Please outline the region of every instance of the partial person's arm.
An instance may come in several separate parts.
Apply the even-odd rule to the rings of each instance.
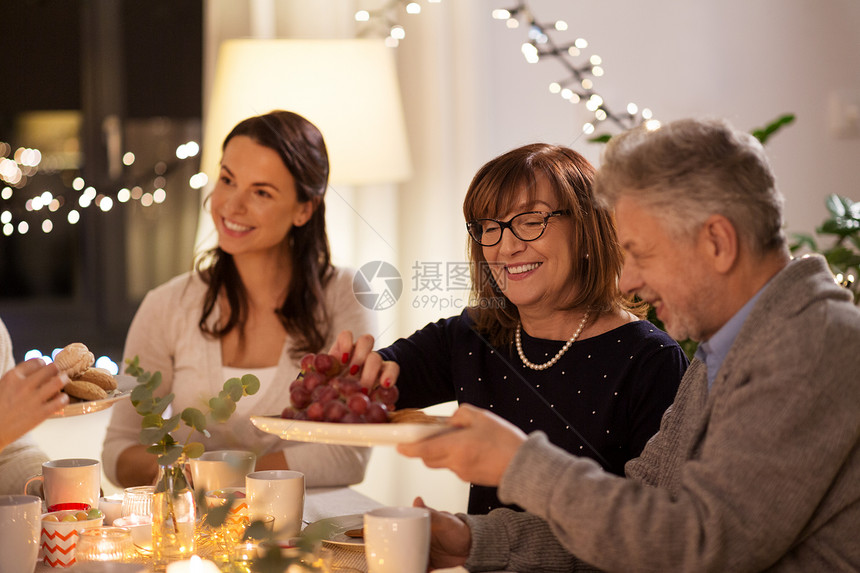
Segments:
[[[57,367],[52,363],[46,365],[41,359],[31,359],[16,366],[4,374],[0,380],[0,410],[3,414],[3,420],[0,424],[0,451],[28,432],[69,403],[69,396],[61,391],[68,379],[64,374],[59,374]]]

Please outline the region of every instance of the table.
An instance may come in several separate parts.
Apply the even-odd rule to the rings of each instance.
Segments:
[[[303,515],[303,520],[306,525],[325,518],[354,514],[359,514],[381,506],[382,504],[352,489],[344,487],[335,488],[311,488],[306,491],[305,504]],[[353,550],[327,546],[326,550],[334,565],[348,566],[363,572],[367,570],[366,564],[363,552]],[[89,567],[75,565],[67,569],[52,568],[40,562],[36,565],[35,573],[58,573],[62,571],[85,573]],[[144,573],[148,572],[148,568],[136,564],[111,569],[112,572]]]

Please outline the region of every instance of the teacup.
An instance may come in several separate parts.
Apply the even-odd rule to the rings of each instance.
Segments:
[[[48,460],[42,464],[42,474],[31,477],[25,484],[24,493],[28,493],[31,485],[37,482],[42,482],[45,502],[49,512],[64,509],[86,509],[82,506],[93,507],[98,507],[100,496],[101,469],[99,460],[77,458]]]
[[[41,499],[35,496],[27,495],[0,495],[0,573],[9,573],[32,572],[35,567],[36,559],[39,553]]]
[[[238,450],[217,450],[203,453],[199,458],[189,460],[189,464],[194,490],[206,492],[231,487],[245,487],[245,475],[254,471],[256,463],[256,456],[253,452]]]

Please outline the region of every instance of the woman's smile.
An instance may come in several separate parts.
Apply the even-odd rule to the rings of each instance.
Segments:
[[[534,263],[524,263],[513,265],[506,265],[505,270],[509,279],[512,280],[522,280],[532,275],[534,271],[543,264],[535,261]]]
[[[237,237],[245,234],[253,230],[254,227],[241,224],[223,217],[222,216],[222,221],[226,232],[231,235]]]

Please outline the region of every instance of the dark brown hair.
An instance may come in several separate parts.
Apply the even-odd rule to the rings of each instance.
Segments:
[[[328,186],[329,166],[326,146],[321,132],[305,118],[292,112],[276,110],[266,114],[245,119],[234,127],[224,140],[222,151],[233,137],[245,136],[277,153],[294,179],[299,203],[313,201],[314,212],[307,224],[292,227],[285,238],[293,270],[284,303],[276,312],[286,331],[294,342],[290,354],[294,359],[308,352],[317,352],[322,349],[328,334],[325,326],[328,322],[327,312],[323,304],[323,289],[332,275],[333,270],[325,225],[325,211],[324,196]],[[204,334],[220,338],[235,328],[239,329],[241,341],[247,317],[247,294],[231,255],[216,247],[202,255],[194,266],[208,286],[199,327]],[[207,322],[215,307],[221,292],[227,297],[230,312],[228,317],[212,327]]]
[[[568,211],[574,229],[570,239],[573,252],[580,255],[573,258],[571,270],[575,281],[570,287],[577,292],[566,308],[588,307],[598,314],[624,308],[639,315],[644,312],[619,290],[618,282],[623,262],[623,254],[617,239],[614,221],[609,211],[593,199],[592,190],[595,169],[583,156],[569,148],[537,143],[514,149],[488,162],[475,175],[469,187],[464,201],[463,210],[466,222],[481,218],[497,218],[513,209],[525,194],[532,201],[535,197],[538,177],[544,177],[552,189],[558,202],[557,209]],[[520,319],[517,308],[505,296],[493,278],[481,246],[470,239],[468,249],[471,264],[472,284],[470,314],[475,321],[478,331],[486,335],[494,346],[500,347],[512,343],[514,331]]]

